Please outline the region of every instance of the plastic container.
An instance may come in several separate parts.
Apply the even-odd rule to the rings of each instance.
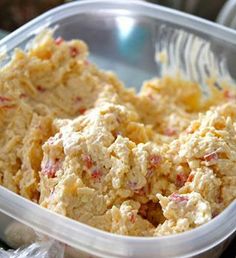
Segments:
[[[228,27],[233,28],[231,29],[236,29],[236,1],[234,0],[228,0],[224,5],[219,14],[217,18],[217,22]]]
[[[185,36],[183,45],[168,44],[168,48],[174,52],[168,56],[175,56],[172,61],[184,68],[186,76],[197,80],[202,74],[208,74],[211,66],[217,70],[217,74],[222,75],[228,70],[231,77],[236,76],[235,70],[236,50],[236,32],[216,24],[176,11],[143,2],[123,1],[83,1],[68,4],[54,9],[40,16],[3,39],[0,43],[0,50],[6,50],[9,55],[15,47],[25,47],[30,40],[44,27],[55,27],[55,36],[61,36],[67,39],[80,38],[86,41],[90,47],[91,57],[100,67],[115,71],[127,85],[134,85],[138,87],[142,81],[161,74],[162,70],[155,62],[155,51],[164,47],[156,42],[162,42],[160,33],[168,29],[172,30],[181,29]],[[37,205],[15,194],[0,186],[0,238],[9,243],[9,232],[15,229],[15,234],[19,233],[17,240],[23,236],[21,227],[17,222],[22,223],[40,232],[58,240],[70,246],[67,251],[74,257],[155,257],[161,258],[166,257],[218,257],[232,238],[236,229],[236,205],[235,201],[218,216],[208,223],[191,231],[176,235],[152,238],[120,236],[104,232],[56,214]],[[185,41],[186,33],[190,34],[190,39],[200,37],[205,43],[206,48],[199,47],[201,54],[197,61],[197,65],[203,64],[205,68],[197,76],[188,72],[188,55],[176,57],[174,49],[184,50],[187,45]],[[194,44],[188,44],[188,52],[195,52]],[[169,33],[167,38],[172,39],[175,34]],[[216,66],[213,65],[220,60],[224,60],[223,65],[219,62]],[[204,51],[208,48],[210,54]]]

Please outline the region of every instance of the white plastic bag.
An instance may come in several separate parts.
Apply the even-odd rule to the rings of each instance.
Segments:
[[[20,248],[16,250],[9,250],[7,251],[1,248],[0,251],[0,258],[63,258],[64,256],[64,244],[59,243],[59,242],[54,240],[50,240],[45,238],[45,239],[41,240],[23,248]]]

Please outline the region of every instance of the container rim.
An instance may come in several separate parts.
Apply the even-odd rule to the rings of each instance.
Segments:
[[[165,22],[175,23],[175,25],[179,25],[211,36],[234,45],[236,44],[236,31],[232,29],[196,16],[176,10],[146,2],[137,0],[118,0],[114,1],[104,0],[89,0],[85,1],[79,1],[63,4],[48,11],[32,20],[0,40],[0,51],[2,50],[7,51],[13,48],[24,40],[28,36],[36,33],[40,30],[61,19],[67,17],[85,12],[102,12],[114,10],[126,13],[133,13],[146,16],[152,18],[157,18]]]
[[[124,257],[127,251],[138,254],[144,249],[154,252],[158,251],[165,252],[159,249],[161,244],[167,248],[173,248],[179,246],[185,246],[184,250],[177,252],[175,257],[182,257],[199,254],[215,246],[231,235],[236,229],[236,223],[235,219],[236,211],[236,200],[218,216],[208,223],[190,231],[175,235],[156,237],[138,237],[122,236],[108,233],[62,216],[29,201],[0,186],[0,210],[5,214],[33,228],[58,240],[90,253],[98,254],[109,257]],[[118,0],[114,2],[107,0],[88,0],[90,1],[68,3],[55,8],[36,18],[4,38],[0,42],[0,50],[10,51],[25,40],[28,37],[36,33],[41,29],[55,23],[61,19],[85,12],[103,12],[107,11],[111,12],[116,11],[123,13],[142,15],[152,18],[157,18],[163,21],[173,23],[175,20],[175,25],[179,25],[209,35],[227,42],[236,45],[236,32],[233,30],[206,20],[178,11],[148,3],[137,1]],[[103,249],[108,245],[112,246],[112,254]],[[211,235],[210,240],[205,237]],[[83,238],[77,238],[80,234]],[[194,242],[194,246],[190,245]]]

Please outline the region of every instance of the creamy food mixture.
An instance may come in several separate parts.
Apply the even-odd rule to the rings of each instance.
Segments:
[[[87,60],[88,52],[86,44],[80,40],[65,41],[60,38],[54,39],[51,30],[38,35],[27,52],[17,49],[14,54],[10,63],[0,70],[0,184],[17,193],[51,210],[97,228],[114,233],[135,236],[161,236],[185,231],[206,223],[219,213],[236,198],[236,94],[231,88],[214,86],[214,80],[209,85],[210,96],[204,99],[201,89],[196,83],[185,81],[180,77],[153,79],[145,83],[138,95],[134,90],[126,88],[113,73],[100,70]]]

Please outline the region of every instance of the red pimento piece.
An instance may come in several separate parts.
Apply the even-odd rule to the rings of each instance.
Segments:
[[[176,175],[176,179],[175,184],[177,187],[182,187],[185,183],[187,180],[187,176],[185,174],[181,173],[180,173]]]
[[[224,92],[224,96],[225,98],[230,100],[231,99],[235,99],[236,98],[235,94],[232,94],[234,93],[228,90],[225,90]]]
[[[169,198],[171,199],[169,200],[176,202],[177,203],[186,202],[190,199],[188,197],[179,195],[178,193],[173,193]]]
[[[149,157],[149,169],[157,168],[160,164],[162,159],[160,155],[155,154],[151,154]]]
[[[84,108],[80,108],[79,111],[79,112],[82,116],[86,111],[86,109]]]
[[[76,96],[75,101],[78,102],[82,101],[82,98],[80,96]]]
[[[132,224],[134,224],[135,223],[137,218],[136,217],[134,213],[132,211],[129,215],[129,219]]]
[[[55,39],[55,44],[58,45],[60,45],[63,41],[64,43],[64,39],[61,37],[59,37]]]
[[[90,155],[84,155],[83,158],[83,160],[87,169],[90,169],[93,165],[93,161]]]
[[[147,216],[148,209],[148,205],[146,204],[141,204],[139,211],[139,214],[144,218],[148,217]]]
[[[102,172],[98,169],[97,168],[93,170],[91,176],[94,180],[96,180],[100,181],[102,176]]]
[[[9,98],[4,96],[0,96],[0,108],[9,109],[15,108],[16,105],[15,104],[11,104],[12,99]]]
[[[85,66],[89,66],[90,64],[91,63],[87,60],[84,60],[84,62]]]
[[[194,178],[194,175],[190,174],[188,178],[187,177],[187,182],[192,182]]]
[[[45,166],[42,167],[42,171],[41,171],[43,175],[45,175],[49,178],[55,178],[56,174],[56,172],[60,169],[61,165],[61,163],[59,159],[57,158],[53,160],[49,159],[48,160],[45,165]]]
[[[38,91],[42,93],[46,91],[47,90],[43,87],[39,85],[35,88],[38,90]]]
[[[28,96],[24,93],[21,93],[19,97],[22,99],[22,98],[26,98]]]
[[[219,157],[218,156],[217,152],[214,152],[207,154],[203,157],[205,161],[209,162],[216,161],[217,161]]]
[[[176,130],[173,128],[167,128],[164,132],[165,135],[168,136],[172,136],[176,135]]]
[[[74,58],[75,57],[79,54],[79,50],[75,47],[70,47],[70,56]]]
[[[9,98],[4,96],[0,96],[0,102],[3,103],[13,101]]]

